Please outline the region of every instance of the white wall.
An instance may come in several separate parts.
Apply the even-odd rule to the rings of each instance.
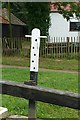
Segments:
[[[51,40],[52,40],[53,37],[71,37],[69,36],[74,37],[72,36],[77,37],[79,33],[80,32],[73,32],[69,31],[69,27],[70,21],[73,21],[74,22],[78,20],[72,19],[71,20],[67,22],[66,18],[65,20],[64,18],[61,14],[57,13],[50,13],[51,23],[51,25],[49,29],[49,35]],[[51,42],[51,41],[50,41],[50,42]]]

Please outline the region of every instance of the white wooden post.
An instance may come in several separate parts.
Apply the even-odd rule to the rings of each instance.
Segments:
[[[40,36],[40,30],[38,28],[34,28],[32,31],[32,35],[25,35],[25,37],[31,37],[31,48],[30,61],[30,80],[32,80],[36,82],[37,85],[38,74],[38,70],[39,56],[39,52],[40,42],[40,38],[48,38],[45,36]]]
[[[37,85],[38,73],[38,66],[39,58],[39,54],[40,40],[40,30],[36,28],[32,30],[32,34],[31,45],[31,53],[30,66],[30,80],[34,80],[36,83]]]
[[[39,56],[39,52],[40,42],[40,38],[48,38],[45,36],[40,36],[40,30],[38,28],[34,28],[32,31],[32,35],[25,35],[25,37],[31,37],[31,48],[30,63],[30,81],[35,82],[35,85],[37,85],[38,75],[38,70]],[[32,118],[36,118],[36,110],[35,112],[36,108],[36,104],[35,100],[31,100],[30,98],[29,103],[29,114],[28,115],[29,119]],[[27,84],[27,82],[24,83]]]

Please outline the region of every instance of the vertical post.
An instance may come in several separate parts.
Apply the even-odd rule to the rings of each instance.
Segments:
[[[37,85],[38,75],[38,68],[39,54],[40,38],[40,30],[36,28],[32,30],[32,34],[31,45],[31,53],[30,66],[30,80],[34,82],[35,82],[36,86]],[[33,100],[29,99],[29,111],[28,118],[31,120],[31,119],[35,119],[36,117],[36,104],[35,100]]]
[[[73,49],[73,38],[71,36],[71,57],[72,59]]]
[[[76,45],[75,47],[76,41],[74,36],[74,56],[75,58],[76,49]]]
[[[25,35],[25,37],[30,37],[31,39],[31,54],[30,58],[31,56],[30,63],[30,81],[25,81],[24,84],[31,85],[37,85],[38,75],[38,70],[39,56],[39,52],[40,42],[40,38],[48,38],[45,36],[40,36],[40,30],[36,28],[32,30],[32,35]],[[34,99],[29,99],[29,110],[28,119],[31,120],[35,119],[36,117],[36,103]]]
[[[61,58],[63,58],[63,50],[62,43],[63,45],[62,40],[62,36],[61,38]]]
[[[55,45],[55,37],[53,38],[54,42],[54,58],[55,58],[56,51],[55,53],[56,50]]]
[[[32,30],[32,34],[31,47],[31,54],[30,67],[30,80],[34,80],[36,83],[37,85],[38,71],[38,65],[39,57],[39,53],[40,39],[40,30],[36,28]]]
[[[69,54],[69,37],[67,37],[67,57]]]

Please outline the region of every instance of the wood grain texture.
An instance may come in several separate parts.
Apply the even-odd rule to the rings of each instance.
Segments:
[[[6,81],[0,81],[0,88],[2,85],[2,90],[0,90],[0,94],[5,94],[9,95],[23,98],[28,99],[32,99],[36,101],[40,101],[43,102],[57,105],[61,106],[68,107],[75,109],[80,109],[80,104],[79,106],[80,98],[80,94],[70,92],[66,92],[61,90],[51,89],[44,88],[36,86],[32,86],[18,83]]]

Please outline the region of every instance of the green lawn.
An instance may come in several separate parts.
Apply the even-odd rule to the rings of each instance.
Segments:
[[[78,93],[78,75],[76,74],[67,73],[51,72],[47,72],[43,71],[43,72],[40,71],[38,75],[38,86],[46,87],[48,88],[52,88],[68,91]],[[70,108],[65,107],[61,107],[56,105],[47,104],[47,103],[38,102],[37,105],[37,117],[42,118],[78,118],[78,111]],[[28,101],[23,99],[9,96],[3,95],[2,100],[3,105],[2,103],[2,105],[8,108],[10,113],[11,114],[15,114],[28,115]],[[22,84],[25,80],[29,80],[29,70],[27,69],[10,68],[9,68],[3,68],[2,73],[3,73],[2,76],[3,79],[18,82],[22,82]]]
[[[78,60],[74,59],[69,60],[65,59],[60,59],[46,58],[40,58],[39,62],[39,66],[40,68],[44,68],[58,70],[71,70],[78,71],[79,67],[78,62],[79,64]],[[5,65],[12,65],[21,66],[25,66],[29,67],[30,65],[30,59],[26,57],[21,57],[23,56],[19,57],[21,56],[3,56],[2,59],[2,64]]]

